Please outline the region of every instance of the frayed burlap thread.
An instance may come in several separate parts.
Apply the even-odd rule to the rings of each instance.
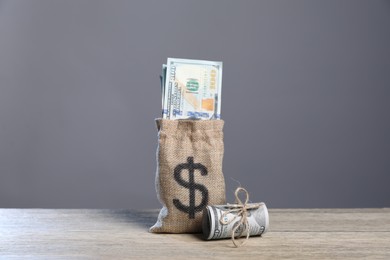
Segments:
[[[196,233],[201,232],[202,214],[204,208],[208,205],[218,205],[225,204],[225,183],[222,168],[223,155],[224,153],[223,132],[224,120],[178,120],[156,119],[158,134],[157,163],[156,180],[156,192],[159,199],[163,206],[159,214],[156,224],[150,228],[150,232],[157,233]]]

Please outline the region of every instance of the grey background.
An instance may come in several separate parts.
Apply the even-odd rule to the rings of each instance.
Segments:
[[[390,207],[390,1],[173,1],[104,1],[2,0],[0,4],[0,207],[159,208],[154,188],[157,135],[154,119],[160,116],[161,104],[159,76],[162,64],[169,57],[216,60],[224,61],[222,100],[222,117],[225,121],[225,147],[224,168],[228,198],[232,202],[232,194],[239,182],[250,192],[252,201],[265,201],[269,207]]]

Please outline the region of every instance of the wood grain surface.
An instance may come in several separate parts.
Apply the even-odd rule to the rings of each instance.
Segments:
[[[148,232],[148,228],[155,223],[158,210],[120,210],[98,209],[0,209],[0,259],[124,259],[253,259],[390,259],[390,208],[382,209],[269,209],[270,219],[270,231],[261,237],[251,237],[244,247],[235,248],[230,240],[203,241],[200,234],[153,234]]]

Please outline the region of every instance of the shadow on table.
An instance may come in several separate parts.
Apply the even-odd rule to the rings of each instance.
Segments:
[[[145,210],[123,209],[116,209],[118,210],[114,210],[110,211],[110,216],[115,218],[116,219],[121,222],[125,222],[133,224],[137,224],[136,225],[147,230],[156,223],[159,211],[160,210]],[[192,236],[197,239],[200,240],[204,240],[202,234],[200,233],[188,233],[188,235]]]
[[[125,222],[133,224],[135,224],[140,227],[145,228],[146,232],[152,226],[156,223],[159,210],[145,210],[123,209],[116,209],[118,210],[114,210],[110,211],[110,217],[113,217],[120,222]],[[198,240],[204,240],[203,235],[202,233],[189,233],[185,235],[191,236],[197,239]],[[172,234],[170,235],[174,235],[176,234]]]
[[[138,225],[140,227],[149,229],[152,225],[154,225],[157,219],[158,214],[159,210],[144,210],[124,209],[118,209],[110,212],[110,215],[120,221],[126,222]]]

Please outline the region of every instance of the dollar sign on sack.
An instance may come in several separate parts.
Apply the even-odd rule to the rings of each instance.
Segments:
[[[178,199],[173,199],[173,203],[179,210],[189,214],[190,219],[195,219],[195,213],[203,210],[203,208],[207,205],[208,201],[208,192],[207,188],[203,185],[195,182],[194,177],[195,171],[198,170],[202,176],[208,175],[207,169],[205,166],[199,163],[194,163],[194,157],[187,157],[187,163],[178,164],[174,170],[174,177],[177,183],[189,190],[189,205],[185,205]],[[195,193],[196,189],[200,191],[202,195],[202,199],[199,205],[195,205]],[[188,170],[189,177],[189,181],[184,180],[181,175],[182,170]]]

